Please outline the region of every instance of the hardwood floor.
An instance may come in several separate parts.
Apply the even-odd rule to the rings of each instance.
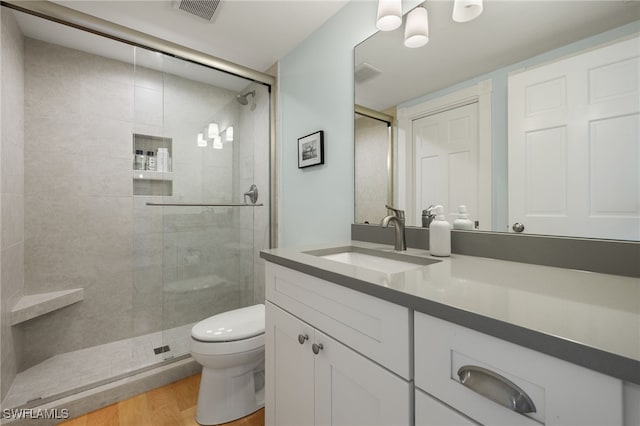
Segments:
[[[200,380],[200,375],[195,375],[122,401],[60,424],[62,426],[199,426],[195,419],[195,413]],[[249,416],[232,422],[226,423],[225,426],[264,426],[264,408]]]

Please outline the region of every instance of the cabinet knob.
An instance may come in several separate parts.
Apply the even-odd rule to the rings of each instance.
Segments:
[[[519,233],[523,232],[525,228],[525,226],[521,223],[517,222],[513,224],[512,228],[514,232]]]
[[[323,348],[323,345],[321,344],[315,344],[315,342],[312,346],[312,349],[313,353],[317,355]]]
[[[300,344],[304,344],[309,338],[310,337],[306,334],[299,334],[298,336],[298,340]]]

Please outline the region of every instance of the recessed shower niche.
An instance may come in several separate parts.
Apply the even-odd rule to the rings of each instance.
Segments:
[[[172,139],[162,137],[139,134],[133,134],[133,196],[169,196],[173,195],[173,177],[172,160],[173,156],[172,145]]]

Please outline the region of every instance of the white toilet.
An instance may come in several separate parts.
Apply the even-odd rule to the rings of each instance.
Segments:
[[[256,411],[264,406],[264,379],[265,307],[263,303],[219,314],[199,322],[192,327],[190,351],[194,359],[203,366],[195,420],[202,425],[215,425],[235,420]]]

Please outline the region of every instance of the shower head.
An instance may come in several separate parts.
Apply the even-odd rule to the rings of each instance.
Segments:
[[[244,94],[239,94],[236,96],[236,100],[242,105],[248,105],[249,102],[248,99],[249,94],[255,98],[255,90],[252,91],[248,92],[243,95]]]

